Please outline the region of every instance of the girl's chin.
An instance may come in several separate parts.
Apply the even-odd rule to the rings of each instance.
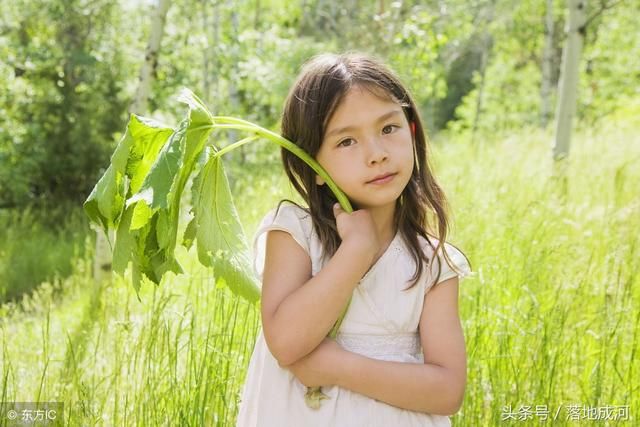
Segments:
[[[363,202],[359,203],[357,202],[351,201],[354,211],[364,209],[378,209],[388,207],[393,207],[397,204],[395,198],[394,200],[384,201],[379,200],[377,201]]]

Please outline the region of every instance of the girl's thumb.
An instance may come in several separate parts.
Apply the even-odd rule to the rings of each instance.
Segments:
[[[334,217],[335,216],[337,217],[338,214],[342,212],[342,210],[339,203],[335,203],[333,206]]]

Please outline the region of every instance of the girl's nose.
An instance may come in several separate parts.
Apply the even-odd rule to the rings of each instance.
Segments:
[[[379,163],[387,159],[388,153],[382,142],[376,138],[372,138],[369,142],[368,147],[369,145],[369,150],[367,154],[368,156],[368,164],[374,164]]]

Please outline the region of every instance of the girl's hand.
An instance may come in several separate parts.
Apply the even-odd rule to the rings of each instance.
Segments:
[[[363,209],[355,211],[350,214],[346,213],[337,202],[333,208],[334,215],[336,219],[337,230],[342,242],[353,246],[358,251],[371,258],[372,261],[381,249],[381,244],[379,240],[373,219],[369,211]]]
[[[344,351],[336,341],[327,337],[308,355],[293,364],[286,367],[294,374],[301,383],[308,387],[317,387],[333,385],[337,383],[339,372]]]

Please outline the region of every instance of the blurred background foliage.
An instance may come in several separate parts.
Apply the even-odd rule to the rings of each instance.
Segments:
[[[532,0],[454,0],[450,1],[328,0],[173,0],[169,9],[147,112],[139,112],[174,125],[182,107],[173,99],[183,85],[197,93],[215,114],[238,116],[276,130],[282,103],[301,64],[313,54],[328,51],[360,50],[374,54],[387,61],[409,86],[424,115],[427,131],[435,142],[470,131],[481,136],[477,142],[530,127],[549,126],[549,121],[541,119],[541,91],[546,9],[552,6],[553,34],[550,105],[554,106],[567,13],[565,2]],[[110,156],[126,123],[144,59],[154,0],[0,0],[0,207],[8,219],[28,207],[45,211],[59,205],[79,207],[108,165]],[[640,112],[640,45],[635,19],[640,13],[640,3],[633,1],[591,2],[580,76],[577,122],[594,127],[611,118],[635,118]],[[228,161],[233,185],[234,171],[249,165],[278,169],[279,153],[265,144],[252,144],[231,155]],[[236,135],[218,135],[222,146]],[[78,219],[75,226],[88,231],[86,223]]]
[[[244,378],[260,323],[260,311],[231,294],[223,280],[199,264],[194,254],[179,245],[177,253],[187,274],[168,277],[162,286],[143,286],[139,302],[128,279],[94,280],[94,235],[81,206],[107,165],[132,109],[146,57],[157,3],[170,1],[147,108],[135,112],[174,126],[185,111],[175,98],[182,86],[189,87],[217,114],[241,117],[277,131],[282,103],[302,63],[317,52],[358,50],[378,55],[396,70],[415,96],[432,143],[431,161],[453,209],[451,240],[469,256],[475,274],[461,286],[460,311],[469,355],[467,398],[452,425],[503,425],[505,406],[523,409],[540,404],[551,410],[581,403],[588,411],[626,404],[635,420],[639,406],[640,279],[640,198],[640,34],[637,29],[638,0],[588,0],[579,78],[574,138],[564,191],[552,175],[551,142],[568,10],[566,0],[12,0],[0,1],[0,401],[59,401],[65,404],[66,425],[234,425]],[[295,197],[280,164],[279,150],[266,142],[245,145],[223,159],[241,221],[250,238],[266,212],[284,197]],[[222,146],[245,135],[216,133],[210,141]],[[575,425],[564,410],[556,425]]]
[[[304,0],[296,2],[271,0],[233,1],[175,0],[169,10],[148,114],[173,122],[180,106],[172,100],[181,86],[191,87],[216,114],[237,115],[276,129],[282,102],[302,62],[313,54],[325,51],[361,50],[378,55],[392,65],[411,88],[425,116],[430,135],[448,128],[458,130],[472,127],[476,119],[478,88],[481,82],[482,55],[487,55],[481,115],[476,126],[494,133],[539,123],[545,1],[343,1]],[[82,201],[103,171],[127,117],[144,54],[153,2],[125,0],[3,0],[0,27],[0,158],[0,206],[14,206],[45,199]],[[578,119],[594,125],[638,97],[640,48],[634,20],[640,10],[638,2],[625,1],[605,11],[589,23],[582,67]],[[566,10],[564,2],[554,2],[553,83],[557,83]],[[269,155],[259,151],[247,154],[254,159]]]

